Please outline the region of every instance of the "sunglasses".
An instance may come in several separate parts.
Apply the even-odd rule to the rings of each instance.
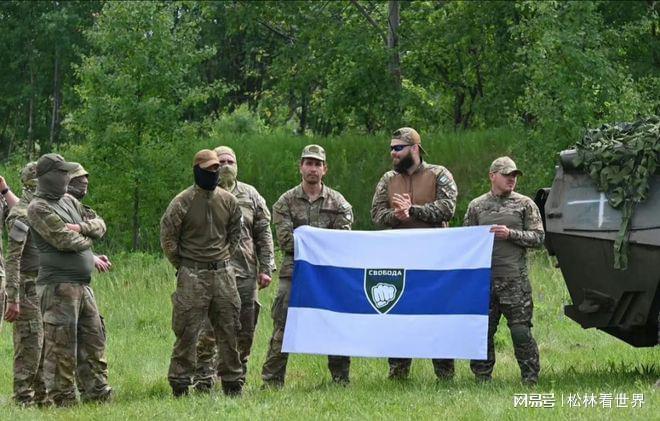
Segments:
[[[399,152],[403,150],[405,148],[412,145],[394,145],[389,147],[391,151]]]

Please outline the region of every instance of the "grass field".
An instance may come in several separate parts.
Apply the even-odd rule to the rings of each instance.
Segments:
[[[458,361],[455,381],[448,383],[437,383],[429,360],[415,360],[411,377],[407,382],[387,381],[387,362],[383,359],[354,358],[351,369],[351,384],[347,388],[331,385],[324,356],[291,355],[285,389],[278,391],[261,391],[259,374],[272,326],[269,311],[276,289],[276,284],[262,292],[260,299],[263,305],[244,396],[239,399],[226,399],[218,388],[212,395],[195,395],[177,400],[172,399],[166,378],[173,338],[170,326],[171,305],[169,297],[174,288],[174,271],[162,258],[144,254],[115,256],[113,272],[95,277],[93,283],[100,308],[105,317],[109,333],[108,350],[110,381],[116,392],[116,401],[107,405],[81,405],[72,409],[20,409],[11,403],[11,334],[5,323],[0,337],[0,420],[42,419],[46,420],[129,419],[418,419],[660,419],[659,392],[653,385],[660,374],[660,347],[637,349],[599,331],[582,329],[563,315],[562,307],[570,300],[560,274],[545,253],[537,253],[532,260],[531,276],[535,298],[534,333],[540,347],[542,368],[540,384],[534,388],[523,387],[519,382],[519,371],[514,357],[508,330],[503,321],[496,338],[497,362],[493,381],[487,385],[476,384],[466,361]],[[526,394],[530,400],[543,393],[548,404],[554,396],[554,408],[513,407],[515,394]],[[595,395],[594,407],[571,407],[571,397]],[[642,407],[633,407],[633,395],[643,395]],[[627,397],[626,407],[617,407],[617,394]],[[605,394],[612,394],[611,408],[604,408]]]

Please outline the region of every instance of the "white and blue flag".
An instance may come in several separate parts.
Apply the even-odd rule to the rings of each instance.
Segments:
[[[329,230],[303,226],[294,230],[294,271],[282,352],[348,356],[486,359],[493,235],[486,226],[440,229],[416,229],[373,231]]]

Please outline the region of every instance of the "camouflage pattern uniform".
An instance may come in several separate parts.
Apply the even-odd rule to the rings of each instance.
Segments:
[[[266,359],[262,369],[262,378],[266,384],[271,384],[278,387],[284,384],[288,354],[281,351],[291,289],[291,278],[293,270],[293,259],[294,243],[293,232],[295,228],[305,225],[321,228],[350,230],[353,220],[352,207],[340,193],[324,185],[319,197],[311,203],[301,184],[284,193],[273,206],[273,219],[276,230],[277,239],[284,256],[280,271],[278,292],[272,307],[273,331]],[[328,366],[334,381],[341,382],[347,382],[349,378],[350,358],[341,356],[328,356]]]
[[[241,300],[240,321],[241,326],[238,336],[238,345],[244,376],[247,372],[247,364],[252,345],[260,307],[258,300],[257,277],[258,273],[264,273],[270,276],[275,268],[274,261],[273,240],[270,228],[271,215],[264,199],[252,185],[237,181],[235,187],[231,192],[237,199],[241,210],[243,222],[240,244],[232,255],[231,264],[235,274],[239,295]],[[216,361],[215,337],[211,325],[207,322],[200,336],[197,352],[197,373],[195,377],[195,383],[204,387],[211,387],[218,363],[222,361]]]
[[[447,227],[449,221],[454,214],[457,196],[457,187],[449,170],[442,166],[429,164],[422,161],[412,174],[400,174],[393,170],[389,171],[382,176],[376,188],[372,203],[371,216],[374,223],[379,226],[393,229]],[[403,222],[395,217],[392,202],[392,198],[395,193],[409,193],[412,203],[409,213],[412,219]],[[390,369],[389,378],[406,378],[409,373],[412,360],[408,358],[388,358]],[[454,361],[450,359],[432,359],[434,371],[438,378],[445,379],[453,378],[454,373]]]
[[[2,250],[2,241],[0,241],[0,328],[4,319],[6,299],[5,284],[5,275],[4,262]],[[8,205],[6,201],[2,195],[0,195],[0,235],[4,229],[4,223],[9,211]]]
[[[531,333],[533,306],[531,288],[527,272],[527,248],[540,247],[544,240],[544,232],[540,213],[534,202],[526,196],[513,192],[506,196],[497,196],[490,192],[473,200],[469,205],[464,222],[464,226],[485,225],[506,225],[510,230],[509,238],[505,240],[495,239],[492,261],[492,275],[488,337],[488,351],[486,360],[473,360],[470,365],[472,370],[479,380],[490,380],[495,362],[495,356],[493,340],[502,314],[506,317],[511,333],[516,358],[519,364],[523,381],[529,383],[537,383],[540,368],[538,347]]]
[[[199,334],[206,320],[210,319],[218,346],[219,357],[223,362],[221,369],[223,391],[230,395],[240,394],[244,379],[238,348],[237,334],[240,328],[239,316],[240,300],[233,270],[229,264],[230,256],[238,245],[241,237],[241,211],[237,200],[232,194],[217,188],[213,191],[205,190],[197,185],[193,185],[176,196],[169,205],[161,220],[161,245],[165,255],[177,270],[177,285],[172,297],[172,328],[176,337],[169,368],[168,379],[175,396],[185,395],[192,383],[197,364],[196,352]]]
[[[18,404],[29,405],[35,402],[42,404],[47,404],[46,392],[42,374],[39,369],[42,353],[42,348],[44,336],[42,315],[36,290],[36,282],[39,265],[38,251],[31,238],[27,218],[27,208],[32,199],[36,185],[36,163],[30,163],[22,171],[23,193],[19,202],[12,208],[7,219],[8,239],[8,252],[6,263],[7,286],[6,287],[8,303],[19,304],[20,314],[13,324],[14,362],[14,399]]]
[[[39,251],[39,271],[37,283],[42,289],[40,297],[44,324],[43,373],[45,384],[51,399],[57,406],[68,406],[76,403],[75,385],[76,367],[84,354],[92,373],[89,383],[81,386],[84,391],[83,400],[104,401],[111,397],[112,391],[107,382],[107,362],[105,354],[106,339],[93,292],[89,284],[94,265],[91,247],[94,239],[101,238],[106,229],[104,220],[84,210],[81,204],[71,196],[64,194],[56,200],[40,194],[41,174],[36,195],[28,207],[28,221],[32,238]],[[80,225],[79,233],[66,228],[67,223]],[[43,156],[37,164],[37,173],[42,162]],[[47,154],[56,157],[63,162],[62,158],[54,154]],[[83,348],[89,352],[80,352]]]

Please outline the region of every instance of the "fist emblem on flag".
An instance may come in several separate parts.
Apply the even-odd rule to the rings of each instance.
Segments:
[[[373,286],[371,290],[373,298],[377,307],[381,308],[387,305],[395,299],[397,290],[395,286],[390,284],[383,283],[379,283]]]

